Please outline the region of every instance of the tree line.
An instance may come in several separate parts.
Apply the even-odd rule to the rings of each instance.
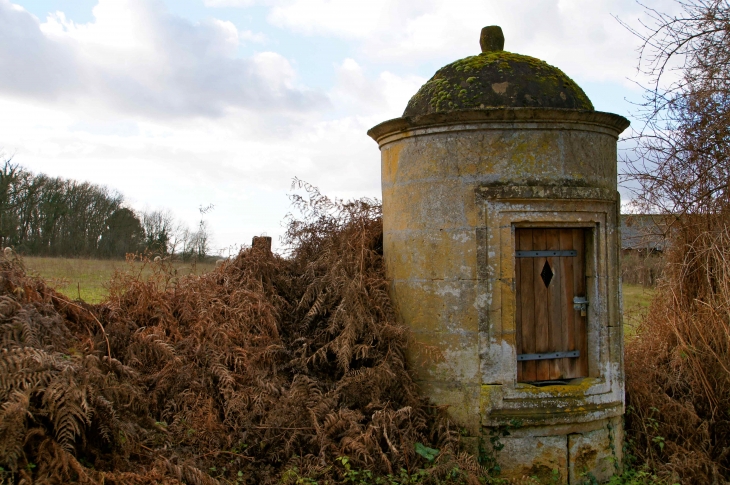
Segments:
[[[33,173],[7,159],[0,167],[0,247],[10,247],[22,254],[37,256],[88,257],[99,258],[122,258],[129,253],[147,252],[158,255],[176,254],[183,259],[205,256],[209,252],[210,236],[204,220],[195,231],[176,221],[171,211],[153,211],[137,212],[127,206],[121,193],[96,184]],[[207,210],[201,207],[201,215]]]

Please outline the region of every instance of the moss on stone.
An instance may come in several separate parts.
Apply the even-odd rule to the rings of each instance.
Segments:
[[[491,51],[459,60],[442,68],[410,99],[403,116],[414,116],[461,109],[479,109],[499,107],[539,107],[593,110],[593,105],[580,87],[559,69],[533,57],[502,51]]]
[[[573,380],[567,385],[543,386],[536,386],[525,383],[518,383],[517,388],[523,393],[533,395],[536,397],[555,397],[557,396],[562,398],[567,397],[579,399],[584,399],[588,390],[600,381],[594,378],[579,378]]]

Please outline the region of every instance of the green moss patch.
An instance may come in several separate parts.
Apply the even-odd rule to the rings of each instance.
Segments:
[[[503,51],[497,51],[464,58],[442,68],[411,98],[403,116],[415,116],[452,110],[503,107],[537,107],[594,110],[593,105],[581,88],[570,78],[557,68],[535,58]]]

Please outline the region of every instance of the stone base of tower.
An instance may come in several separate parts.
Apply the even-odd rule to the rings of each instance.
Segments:
[[[619,471],[622,463],[623,426],[621,418],[613,418],[574,426],[521,428],[510,431],[511,435],[500,439],[505,448],[495,454],[501,469],[500,478],[517,479],[524,477],[535,477],[542,483],[571,484],[593,483],[591,478],[600,483],[608,481],[610,477]],[[489,430],[484,431],[489,437]]]

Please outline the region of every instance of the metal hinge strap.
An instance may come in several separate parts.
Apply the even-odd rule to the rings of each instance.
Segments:
[[[533,354],[521,354],[517,355],[517,360],[520,361],[545,360],[547,359],[570,358],[575,358],[580,357],[580,353],[579,349],[574,351],[556,352],[549,353]]]
[[[544,250],[534,251],[520,250],[516,252],[516,257],[520,258],[533,257],[573,257],[577,256],[577,250]]]

